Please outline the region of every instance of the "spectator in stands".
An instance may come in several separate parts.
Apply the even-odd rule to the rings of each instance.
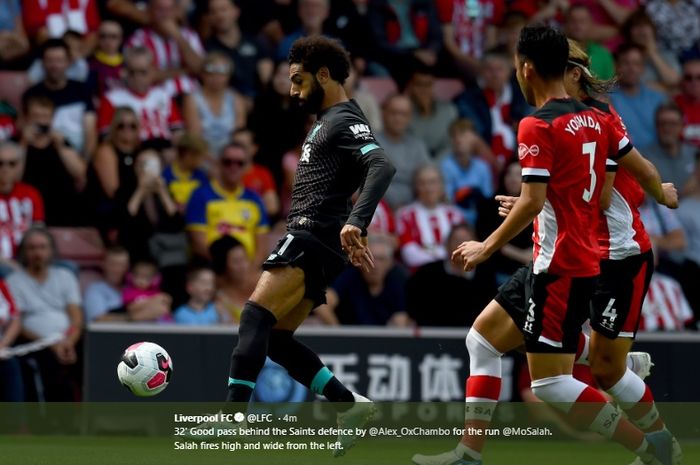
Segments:
[[[681,195],[685,194],[690,189],[689,182],[692,182],[696,156],[696,148],[682,141],[683,121],[683,116],[681,111],[675,103],[667,102],[657,108],[655,116],[657,143],[642,149],[646,158],[654,164],[664,182],[672,182],[676,187]]]
[[[202,137],[189,133],[185,133],[178,140],[176,145],[177,153],[176,159],[164,169],[162,175],[171,196],[177,205],[179,212],[183,214],[188,201],[192,193],[201,186],[209,182],[207,174],[202,168],[208,155],[207,143]]]
[[[239,26],[240,9],[234,0],[208,0],[208,20],[213,33],[203,46],[208,51],[219,51],[227,55],[232,62],[235,70],[231,77],[231,84],[238,92],[252,99],[259,89],[268,83],[272,76],[274,65],[266,47],[255,37],[242,32]]]
[[[140,27],[148,25],[150,20],[150,14],[146,6],[146,0],[107,0],[105,8],[109,15],[117,21],[124,27],[126,31],[133,31]]]
[[[88,61],[90,72],[89,82],[92,91],[99,99],[108,91],[121,85],[124,66],[123,61],[123,56],[121,52],[121,47],[123,40],[123,30],[121,26],[117,21],[105,20],[99,25],[97,46],[94,53],[90,57]]]
[[[259,150],[259,146],[255,139],[255,135],[249,128],[239,128],[232,134],[232,141],[239,144],[244,150],[248,161],[246,167],[246,171],[243,178],[243,185],[247,188],[259,195],[262,200],[269,217],[274,218],[280,213],[280,203],[279,196],[277,192],[274,179],[269,169],[262,165],[255,163],[255,158]]]
[[[396,94],[387,98],[383,105],[383,121],[384,127],[382,132],[377,134],[376,137],[397,170],[392,182],[385,195],[385,199],[392,209],[396,209],[411,202],[414,198],[413,187],[413,177],[417,168],[429,162],[430,158],[428,151],[423,141],[407,132],[411,121],[412,109],[410,99],[403,95]]]
[[[645,66],[644,49],[638,45],[628,43],[620,46],[615,55],[615,61],[618,78],[619,88],[610,94],[611,101],[624,121],[632,141],[636,146],[643,147],[650,145],[655,142],[654,117],[656,110],[666,99],[665,95],[652,89],[642,82]]]
[[[609,50],[598,42],[592,39],[595,32],[593,26],[593,18],[589,9],[583,4],[578,4],[574,3],[566,12],[565,31],[568,37],[577,41],[582,45],[585,51],[590,58],[590,71],[597,77],[604,80],[611,79],[615,74],[615,67],[613,57]]]
[[[24,340],[35,341],[55,337],[60,339],[48,348],[34,353],[30,356],[37,362],[42,387],[43,398],[48,401],[77,401],[81,376],[80,345],[83,323],[83,313],[78,281],[76,277],[71,271],[53,264],[57,253],[53,239],[46,229],[40,228],[32,228],[26,232],[18,250],[18,260],[22,267],[8,276],[7,283],[21,316],[22,324],[22,336]]]
[[[376,98],[372,93],[362,88],[360,81],[359,71],[356,66],[351,66],[349,75],[344,84],[345,91],[348,98],[354,99],[363,112],[373,132],[376,133],[381,132],[383,128],[381,110]]]
[[[87,287],[84,297],[85,317],[87,321],[154,321],[168,314],[171,304],[171,297],[164,293],[135,301],[126,306],[123,297],[125,279],[130,267],[129,255],[127,250],[119,246],[112,246],[105,251],[102,267],[103,279],[93,282]]]
[[[97,31],[100,21],[97,0],[87,0],[68,2],[37,0],[22,0],[22,10],[25,30],[33,44],[38,45],[43,43],[48,39],[60,38],[69,30],[74,31],[82,35],[81,57],[85,57],[91,55],[97,40]]]
[[[14,261],[16,249],[24,234],[33,225],[44,223],[44,206],[41,196],[37,190],[31,186],[20,182],[24,164],[24,150],[18,145],[12,142],[0,142],[0,213],[0,266],[0,274],[4,271],[9,271],[17,265]]]
[[[94,153],[97,143],[97,136],[95,128],[95,113],[91,94],[84,84],[67,78],[66,74],[70,61],[70,50],[63,39],[52,39],[43,43],[41,51],[41,59],[46,74],[44,80],[26,90],[23,96],[23,101],[25,105],[28,98],[40,95],[46,96],[53,102],[55,111],[52,123],[53,129],[61,133],[71,146],[87,159]]]
[[[657,262],[656,268],[659,272],[664,273],[677,279],[681,276],[680,266],[686,245],[686,240],[684,232],[676,211],[660,206],[647,196],[640,209],[640,217],[651,240]]]
[[[457,109],[453,103],[438,100],[435,95],[435,76],[433,70],[427,67],[418,67],[412,73],[407,85],[406,92],[413,104],[413,112],[409,128],[410,132],[421,139],[425,144],[432,157],[436,157],[449,149],[450,139],[447,128],[457,117]]]
[[[408,79],[408,73],[418,62],[428,66],[434,66],[437,62],[442,43],[441,30],[433,0],[409,0],[405,1],[389,0],[372,0],[369,4],[368,16],[375,44],[375,48],[369,70],[373,74],[384,74],[388,71],[398,83],[399,88],[403,88]]]
[[[383,325],[404,327],[410,325],[411,321],[406,312],[407,306],[405,290],[408,276],[407,272],[394,262],[394,249],[392,241],[383,236],[369,236],[369,247],[376,265],[367,272],[354,267],[347,267],[331,285],[326,292],[327,303],[314,311],[326,325]]]
[[[514,238],[498,252],[492,256],[490,266],[498,285],[503,284],[522,266],[528,264],[532,259],[532,224],[529,224]],[[480,202],[477,208],[477,214],[476,231],[478,240],[483,240],[499,227],[503,220],[498,213],[500,203],[493,197],[486,197]],[[520,195],[521,185],[521,168],[518,160],[513,160],[502,171],[496,195],[502,195],[516,197]]]
[[[222,316],[216,306],[214,299],[216,291],[215,279],[216,277],[213,271],[207,268],[198,268],[189,272],[187,276],[186,289],[190,297],[188,302],[177,309],[174,313],[174,321],[179,324],[198,325],[210,325],[222,322]]]
[[[656,27],[644,9],[639,9],[630,15],[621,28],[625,42],[634,43],[643,47],[645,54],[645,68],[642,81],[653,87],[663,91],[674,89],[680,82],[681,66],[675,54],[659,45],[657,40]]]
[[[694,312],[696,321],[700,321],[700,286],[698,286],[698,276],[700,276],[700,163],[697,163],[694,170],[695,181],[693,188],[686,197],[681,200],[678,212],[678,216],[685,234],[687,244],[684,254],[684,259],[680,281],[684,292]]]
[[[674,100],[682,110],[684,117],[684,125],[683,136],[686,141],[700,148],[700,57],[686,61],[683,65],[683,69],[681,89],[681,93],[675,96]]]
[[[184,107],[184,112],[190,119],[186,120],[187,129],[196,134],[201,134],[209,145],[209,152],[216,157],[229,141],[233,130],[246,126],[247,114],[246,105],[241,95],[229,88],[228,84],[230,77],[233,73],[233,64],[229,57],[221,52],[214,51],[207,54],[201,74],[202,87],[192,93],[192,98],[187,100]]]
[[[133,264],[130,273],[126,274],[126,279],[122,291],[122,297],[123,301],[126,306],[145,300],[151,300],[162,294],[161,289],[162,276],[160,274],[156,263],[149,260],[140,260]],[[155,320],[158,322],[172,322],[172,317],[169,311]]]
[[[61,38],[65,43],[69,51],[69,65],[65,72],[65,78],[82,83],[87,82],[89,75],[89,69],[88,62],[82,54],[81,34],[69,29]],[[35,59],[27,71],[27,76],[30,83],[35,84],[45,79],[46,73],[41,59]]]
[[[331,6],[330,16],[324,25],[325,31],[332,37],[338,38],[343,44],[350,54],[354,65],[362,75],[366,68],[366,58],[371,55],[374,44],[368,16],[368,8],[369,0],[336,0],[329,2]]]
[[[514,77],[512,65],[512,56],[508,55],[504,49],[499,48],[486,53],[482,59],[482,66],[480,76],[479,85],[468,88],[455,99],[460,117],[469,119],[473,122],[477,131],[483,140],[490,144],[493,155],[498,159],[499,166],[503,166],[513,157],[516,146],[515,128],[520,120],[530,112],[530,108],[525,101]]]
[[[388,204],[382,199],[375,210],[374,214],[368,229],[368,233],[375,235],[383,235],[391,237],[397,246],[398,244],[398,239],[396,236],[396,224],[394,214]]]
[[[461,210],[466,221],[470,224],[476,224],[477,216],[477,205],[485,198],[490,198],[493,194],[493,176],[490,166],[483,160],[476,156],[477,148],[480,142],[480,138],[474,129],[474,125],[470,120],[458,119],[449,126],[449,133],[451,141],[451,151],[442,161],[440,165],[448,201],[458,206]]]
[[[286,60],[293,42],[299,38],[309,36],[324,34],[324,24],[328,18],[330,13],[330,0],[299,0],[297,13],[302,26],[297,30],[286,36],[278,46],[276,56],[276,60]]]
[[[235,143],[230,143],[222,151],[217,163],[218,177],[194,191],[186,207],[186,222],[193,253],[201,257],[209,258],[209,245],[222,236],[229,235],[237,239],[244,245],[249,256],[257,266],[261,264],[268,252],[265,239],[269,226],[267,214],[259,196],[242,185],[242,180],[248,159],[243,148]]]
[[[291,197],[296,171],[301,155],[302,146],[305,139],[305,134],[300,134],[297,144],[290,150],[285,153],[282,157],[281,163],[283,180],[280,192],[281,216],[286,217],[291,206]],[[305,133],[308,133],[315,121],[315,116],[311,115],[307,115],[304,119],[305,123]]]
[[[416,194],[416,201],[398,210],[396,214],[401,256],[403,263],[412,269],[434,261],[445,259],[448,255],[445,245],[446,239],[453,225],[464,222],[462,212],[455,206],[444,202],[445,193],[442,177],[439,169],[433,165],[425,165],[417,170],[414,177],[413,183]]]
[[[216,303],[223,313],[223,321],[239,322],[244,306],[254,289],[261,271],[253,265],[244,245],[232,236],[225,235],[214,241],[208,249],[212,258],[212,268],[217,277],[217,284]]]
[[[181,25],[183,19],[181,10],[177,0],[148,0],[149,25],[134,32],[132,36],[127,39],[126,47],[147,47],[151,52],[156,70],[156,81],[164,83],[172,95],[187,94],[195,89],[195,82],[188,75],[197,75],[203,65],[204,49],[198,35],[192,30],[186,26]]]
[[[134,47],[127,50],[125,54],[125,87],[114,88],[106,93],[101,99],[98,118],[98,126],[101,134],[105,134],[109,128],[117,107],[129,107],[139,116],[140,135],[141,140],[156,140],[161,141],[163,145],[168,145],[183,126],[183,121],[178,108],[170,92],[163,87],[154,85],[156,79],[152,53],[146,47]],[[191,120],[195,118],[185,118]]]
[[[656,26],[660,43],[667,49],[677,56],[693,47],[700,38],[700,12],[697,5],[687,1],[679,0],[649,0],[644,8]]]
[[[441,24],[444,51],[450,60],[450,65],[462,76],[473,79],[477,74],[481,58],[485,51],[495,46],[497,41],[497,26],[501,23],[506,7],[504,0],[480,0],[470,7],[451,0],[436,0],[437,13]]]
[[[25,116],[21,142],[26,154],[23,181],[37,189],[44,201],[46,224],[52,226],[73,226],[81,224],[85,212],[81,211],[79,193],[85,186],[87,165],[85,161],[75,149],[71,147],[62,133],[52,128],[51,123],[54,119],[54,102],[45,96],[37,95],[26,98],[24,112]]]
[[[19,313],[12,296],[6,286],[4,281],[0,280],[0,352],[11,347],[20,334],[22,328]],[[19,360],[15,356],[7,358],[0,357],[0,402],[22,402],[24,399],[24,388]]]
[[[420,326],[454,326],[463,327],[472,325],[476,317],[492,298],[496,291],[495,281],[488,269],[484,268],[469,272],[464,272],[461,266],[452,264],[449,255],[444,258],[428,263],[420,267],[409,279],[407,285],[407,309],[410,317]],[[472,228],[464,222],[453,226],[447,238],[446,246],[448,253],[454,250],[463,242],[477,239]]]
[[[0,69],[7,69],[12,66],[17,66],[17,61],[26,56],[30,50],[30,45],[26,35],[22,19],[22,12],[19,0],[9,0],[2,3],[4,4],[0,16]]]

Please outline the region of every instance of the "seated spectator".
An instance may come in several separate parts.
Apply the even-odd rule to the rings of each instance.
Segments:
[[[82,223],[84,214],[79,207],[79,193],[85,186],[87,165],[85,161],[77,151],[71,147],[62,133],[52,128],[51,123],[54,118],[54,103],[48,97],[37,95],[25,99],[25,118],[21,143],[25,150],[25,165],[23,181],[37,189],[44,201],[46,224],[52,226],[74,226]]]
[[[532,235],[533,231],[532,224],[529,224],[514,238],[491,257],[489,267],[494,274],[498,285],[505,283],[518,269],[532,261]],[[477,208],[477,215],[476,230],[478,241],[486,238],[501,225],[503,219],[499,214],[500,203],[493,197],[487,197],[482,199]],[[501,175],[496,195],[503,195],[517,198],[520,194],[522,179],[520,163],[512,160],[504,169]]]
[[[34,187],[20,182],[22,172],[24,168],[24,149],[12,142],[0,142],[0,212],[4,212],[0,217],[0,269],[17,267],[14,261],[16,249],[24,234],[29,228],[44,222],[44,205],[40,194]]]
[[[369,70],[371,74],[376,74],[389,72],[398,83],[399,88],[403,88],[408,79],[408,72],[418,63],[429,66],[434,66],[437,62],[438,56],[442,43],[441,33],[434,2],[430,0],[410,0],[406,1],[388,0],[374,0],[369,3],[368,17],[375,45]]]
[[[150,297],[143,298],[126,305],[123,296],[125,279],[130,267],[128,251],[121,246],[112,246],[106,250],[102,266],[103,279],[92,283],[87,287],[84,297],[85,316],[87,321],[155,321],[169,313],[171,304],[171,297],[164,292]]]
[[[458,224],[464,221],[461,211],[455,206],[444,202],[444,185],[439,169],[432,165],[426,165],[417,170],[414,177],[414,189],[416,193],[416,201],[398,210],[396,214],[401,256],[403,263],[412,269],[434,261],[445,259],[448,255],[445,246],[445,241],[453,225]]]
[[[504,166],[514,155],[516,147],[515,129],[519,121],[530,112],[530,108],[525,101],[513,73],[512,57],[499,48],[486,53],[482,59],[479,85],[468,88],[455,99],[459,116],[471,120],[474,124],[476,130],[483,140],[490,144],[493,155],[497,158],[499,167]]]
[[[490,166],[483,160],[475,156],[480,139],[474,130],[473,122],[465,119],[460,119],[449,125],[449,133],[451,140],[451,151],[442,161],[440,165],[448,201],[457,205],[461,210],[466,221],[470,224],[476,224],[477,216],[477,206],[482,199],[489,198],[493,195],[493,176]]]
[[[6,286],[4,281],[0,281],[0,352],[11,347],[20,334],[22,329],[19,313],[12,296]],[[22,402],[24,399],[24,388],[20,363],[17,358],[13,356],[8,358],[0,357],[0,402]]]
[[[606,47],[593,39],[595,34],[593,18],[590,10],[583,4],[578,4],[574,3],[566,12],[565,31],[568,37],[579,42],[582,46],[586,53],[590,58],[590,70],[593,75],[602,80],[608,80],[615,76],[615,67],[612,55]]]
[[[259,89],[267,84],[272,76],[274,65],[266,47],[255,37],[242,32],[239,25],[240,9],[234,0],[211,0],[207,1],[208,9],[208,21],[212,29],[212,34],[204,44],[206,51],[219,51],[227,55],[232,62],[236,72],[231,75],[230,84],[239,92],[249,98],[253,98]]]
[[[351,65],[349,75],[343,86],[348,97],[356,102],[363,112],[372,130],[375,134],[382,131],[383,127],[381,110],[376,98],[372,93],[362,88],[360,80],[359,70],[354,66]]]
[[[209,258],[209,246],[220,237],[229,235],[240,241],[244,246],[249,256],[257,266],[262,263],[268,252],[266,245],[265,236],[269,228],[267,213],[259,196],[242,185],[242,180],[247,159],[243,148],[235,143],[230,143],[223,150],[217,162],[218,175],[215,179],[195,190],[190,199],[186,208],[186,223],[193,252],[200,257]]]
[[[396,239],[396,227],[394,215],[391,209],[386,202],[382,199],[377,206],[370,224],[368,228],[368,233],[375,235],[384,235]]]
[[[688,184],[694,181],[693,176],[697,148],[682,141],[683,121],[683,115],[675,103],[668,102],[658,107],[655,115],[656,143],[642,149],[645,157],[655,165],[663,181],[673,183],[681,196],[692,187]]]
[[[678,217],[684,230],[687,244],[684,254],[684,260],[682,268],[681,276],[679,280],[683,288],[683,291],[689,302],[691,307],[695,314],[695,320],[700,322],[700,286],[698,286],[698,276],[700,276],[700,163],[695,165],[694,174],[696,180],[691,191],[681,200],[678,212]]]
[[[420,326],[456,326],[460,327],[471,326],[475,319],[496,293],[496,288],[493,276],[488,269],[483,268],[470,272],[464,272],[461,265],[456,265],[451,262],[449,255],[464,241],[477,240],[474,232],[470,226],[463,222],[452,227],[446,241],[447,256],[443,259],[431,262],[419,267],[409,279],[406,287],[407,291],[408,315]]]
[[[457,117],[457,109],[453,103],[438,100],[435,95],[435,77],[432,69],[425,67],[419,67],[414,70],[409,79],[406,92],[413,104],[413,112],[409,129],[412,134],[419,137],[425,144],[432,157],[435,157],[449,149],[449,135],[446,129]]]
[[[666,99],[665,95],[651,88],[642,82],[645,65],[644,50],[636,44],[622,44],[615,54],[615,61],[619,88],[610,94],[610,100],[624,121],[632,142],[639,147],[645,147],[655,142],[654,121],[654,115],[657,109]]]
[[[262,200],[269,217],[274,218],[280,213],[280,200],[276,188],[274,179],[269,169],[262,165],[255,163],[255,158],[259,151],[259,146],[255,139],[255,135],[249,128],[239,128],[232,134],[232,141],[239,144],[244,150],[248,159],[247,168],[243,178],[243,185],[247,188],[259,195]]]
[[[215,282],[215,275],[212,270],[205,268],[199,268],[189,272],[187,277],[186,286],[187,293],[190,297],[188,302],[177,309],[174,313],[174,321],[179,324],[198,325],[210,325],[219,323],[223,320],[214,301],[216,289]]]
[[[700,13],[696,4],[694,5],[690,2],[682,1],[648,0],[645,7],[646,11],[656,26],[660,43],[673,54],[677,56],[690,49],[700,40]]]
[[[30,50],[30,45],[26,35],[22,19],[22,12],[19,0],[10,0],[3,3],[3,12],[0,18],[0,69],[6,69],[12,66],[22,66],[16,63],[26,56]]]
[[[161,276],[155,263],[150,261],[143,260],[135,262],[132,267],[131,272],[127,274],[122,292],[123,305],[128,306],[143,301],[149,301],[161,295]],[[173,322],[172,316],[167,312],[157,318],[156,322]]]
[[[634,43],[643,47],[645,54],[645,69],[642,78],[643,82],[662,91],[675,89],[680,81],[681,66],[676,55],[659,44],[657,40],[656,27],[644,9],[639,9],[630,15],[621,28],[625,42]]]
[[[117,21],[105,20],[99,25],[97,46],[93,54],[89,57],[88,62],[90,73],[89,80],[91,89],[96,97],[101,98],[107,91],[120,86],[122,82],[123,66],[123,56],[121,52],[121,47],[123,40],[123,31],[121,26]]]
[[[7,283],[21,316],[22,326],[22,338],[30,342],[58,336],[59,340],[49,347],[29,355],[37,364],[42,386],[43,399],[47,401],[75,401],[79,396],[81,369],[80,345],[83,323],[83,312],[78,280],[74,274],[65,268],[54,266],[53,261],[58,258],[53,238],[44,228],[31,228],[26,232],[18,248],[18,257],[21,267],[7,278]]]
[[[202,87],[191,94],[192,98],[185,101],[184,112],[190,119],[186,120],[188,130],[196,134],[200,134],[209,143],[209,153],[217,157],[222,148],[230,141],[231,134],[235,129],[246,126],[247,112],[245,104],[241,96],[228,87],[229,77],[233,74],[233,65],[230,59],[222,53],[214,51],[207,54],[201,74]]]
[[[33,44],[38,45],[43,43],[48,39],[60,38],[69,30],[77,32],[82,36],[81,43],[81,57],[87,56],[93,51],[96,41],[96,32],[100,24],[99,8],[96,0],[85,0],[74,2],[68,2],[37,0],[22,0],[22,10],[25,30]]]
[[[681,277],[680,264],[682,260],[682,254],[686,246],[686,240],[682,225],[679,220],[677,212],[660,205],[648,196],[639,209],[641,219],[653,245],[655,258],[657,262],[656,269],[676,279]]]
[[[318,307],[315,312],[324,323],[330,325],[367,325],[408,326],[411,322],[406,312],[407,306],[405,291],[408,276],[405,270],[393,262],[394,250],[392,242],[383,236],[370,236],[369,241],[369,248],[374,258],[375,266],[368,271],[363,271],[355,267],[347,267],[330,286],[326,292],[327,304]]]
[[[68,30],[61,38],[65,43],[69,51],[69,65],[65,73],[67,79],[83,83],[87,81],[89,76],[89,68],[87,60],[82,55],[82,50],[81,35],[73,30]],[[27,71],[27,76],[30,83],[35,84],[44,80],[46,73],[41,59],[35,59]]]
[[[188,201],[192,193],[201,186],[209,182],[208,176],[202,168],[208,154],[206,141],[202,137],[185,132],[178,140],[176,145],[177,153],[176,159],[164,169],[162,175],[171,196],[177,205],[179,211],[183,214]]]
[[[97,143],[97,135],[95,129],[95,113],[91,94],[84,84],[70,79],[66,75],[70,61],[70,51],[65,41],[61,39],[51,39],[43,44],[41,50],[41,59],[45,72],[45,77],[42,81],[26,90],[22,98],[24,107],[29,98],[41,95],[49,98],[53,103],[55,110],[51,124],[56,131],[60,132],[70,145],[87,159],[94,153]]]
[[[145,47],[150,50],[156,70],[156,81],[164,84],[172,95],[187,94],[191,92],[196,88],[196,83],[188,74],[196,75],[200,72],[203,63],[204,49],[197,33],[182,24],[183,15],[177,0],[148,0],[149,22],[147,26],[137,30],[127,39],[126,48],[139,47]]]
[[[408,128],[411,123],[411,116],[412,112],[410,100],[405,96],[397,94],[386,99],[383,105],[383,131],[377,134],[376,138],[385,151],[387,156],[396,169],[396,173],[386,193],[384,198],[392,209],[396,209],[413,201],[414,197],[412,183],[416,169],[430,161],[429,154],[425,145],[420,139],[408,133]]]
[[[176,132],[183,128],[183,121],[178,108],[170,92],[163,87],[155,85],[155,70],[152,53],[146,47],[137,47],[126,50],[124,67],[126,75],[125,82],[126,86],[112,89],[101,98],[97,124],[101,134],[105,134],[109,128],[117,107],[130,107],[139,118],[140,136],[142,141],[155,139],[161,141],[166,145],[172,140]]]
[[[684,125],[683,134],[684,140],[700,149],[700,58],[687,60],[683,65],[683,70],[681,88],[681,92],[675,96],[674,100],[681,109],[684,117]]]
[[[225,316],[221,321],[231,321],[237,324],[240,320],[243,309],[254,289],[261,272],[259,268],[255,268],[242,243],[230,236],[223,236],[211,244],[209,249],[212,260],[212,268],[217,278],[216,304]]]
[[[316,35],[320,35],[324,33],[324,22],[328,19],[330,11],[330,0],[299,0],[297,12],[301,27],[284,38],[277,48],[276,59],[279,61],[286,60],[293,42],[299,38]]]

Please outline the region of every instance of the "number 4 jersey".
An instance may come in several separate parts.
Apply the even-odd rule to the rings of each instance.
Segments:
[[[574,277],[585,277],[598,275],[600,271],[600,251],[597,239],[597,226],[599,214],[599,199],[605,176],[607,158],[618,159],[630,151],[632,147],[624,132],[620,128],[608,123],[604,114],[575,100],[566,98],[550,100],[534,113],[521,121],[518,131],[518,153],[522,169],[522,182],[540,182],[548,184],[544,207],[534,221],[533,243],[533,270],[535,274],[546,273]]]

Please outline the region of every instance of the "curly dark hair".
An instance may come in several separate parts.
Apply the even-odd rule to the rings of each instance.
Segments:
[[[540,23],[525,26],[521,31],[519,41],[517,45],[517,52],[521,57],[531,61],[540,77],[546,80],[560,78],[564,75],[568,61],[569,47],[566,36],[562,32],[558,30]]]
[[[337,40],[321,36],[311,36],[298,39],[293,43],[288,56],[288,60],[290,64],[301,64],[304,71],[314,74],[322,67],[327,67],[331,78],[341,84],[343,84],[349,75],[350,65],[350,60],[349,55],[340,42]]]

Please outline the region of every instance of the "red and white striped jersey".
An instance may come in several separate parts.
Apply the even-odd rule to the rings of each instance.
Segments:
[[[183,122],[176,104],[173,100],[171,93],[161,86],[154,86],[145,95],[139,95],[126,88],[116,88],[107,92],[101,99],[98,115],[98,127],[101,134],[107,134],[116,108],[121,107],[129,107],[138,115],[140,123],[140,136],[141,140],[156,138],[170,139],[173,130],[183,128]]]
[[[396,227],[393,213],[388,205],[384,200],[380,200],[380,201],[376,208],[370,224],[367,231],[371,234],[385,234],[392,235],[396,233]]]
[[[154,61],[157,68],[162,70],[179,69],[183,67],[182,54],[175,40],[163,37],[153,30],[149,28],[143,28],[137,30],[130,36],[125,45],[126,48],[137,46],[143,46],[151,50],[154,57]],[[193,92],[197,87],[197,81],[188,76],[179,76],[164,83],[174,94],[189,93]],[[204,55],[204,48],[197,34],[189,28],[183,27],[180,32],[194,52],[202,56]]]
[[[648,292],[643,303],[639,331],[672,331],[683,330],[686,323],[690,322],[694,316],[689,304],[682,291],[680,284],[674,279],[662,274],[655,272],[651,280]]]
[[[600,271],[600,254],[597,242],[597,229],[600,191],[603,185],[607,157],[619,158],[631,150],[631,145],[626,135],[606,122],[604,116],[598,111],[570,98],[550,100],[534,113],[521,121],[518,133],[518,153],[522,169],[523,182],[548,182],[545,204],[533,223],[533,250],[534,274],[547,273],[572,277],[586,277],[598,275]]]
[[[626,169],[617,166],[617,163],[608,158],[607,163],[607,171],[616,171],[612,194],[610,207],[601,213],[601,217],[598,225],[598,239],[602,259],[619,260],[646,252],[651,249],[651,242],[640,217],[639,208],[644,201],[645,195],[643,190],[635,178]],[[603,112],[607,116],[608,124],[616,126],[619,132],[627,134],[623,121],[612,105],[593,99],[587,99],[584,103]]]
[[[44,206],[40,193],[30,185],[18,182],[8,194],[0,194],[0,256],[4,259],[12,259],[15,255],[16,249],[23,237],[25,232],[36,222],[44,222]]]
[[[397,210],[397,228],[402,258],[405,264],[410,267],[417,267],[427,263],[445,258],[447,254],[445,247],[445,242],[453,226],[464,221],[462,213],[456,206],[441,204],[434,208],[428,208],[418,202],[414,202]]]

